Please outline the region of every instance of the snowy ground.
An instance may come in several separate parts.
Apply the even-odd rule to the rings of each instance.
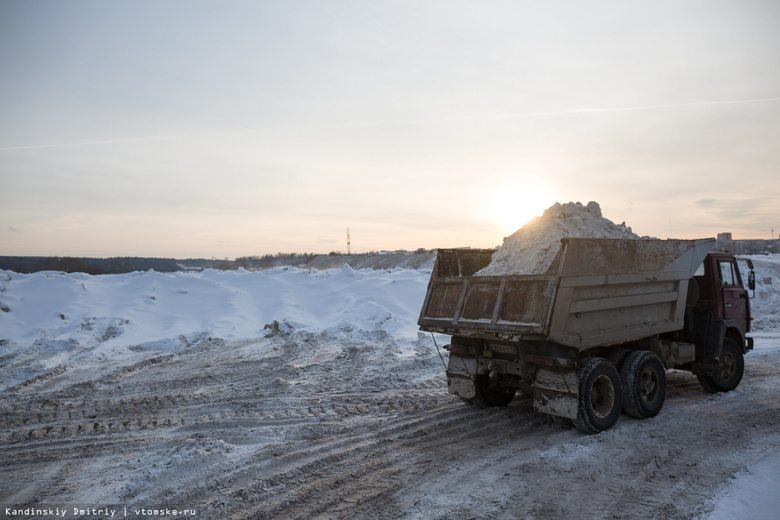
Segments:
[[[24,275],[0,270],[0,502],[3,516],[59,508],[70,518],[110,517],[105,511],[87,516],[89,509],[117,509],[117,515],[137,518],[139,509],[196,510],[198,518],[517,518],[540,519],[581,518],[675,519],[776,518],[780,454],[780,257],[754,257],[759,285],[754,301],[756,350],[746,357],[745,377],[736,392],[714,395],[704,392],[690,373],[670,371],[667,402],[660,416],[643,422],[623,416],[613,430],[585,437],[563,420],[534,413],[530,401],[518,398],[505,409],[474,410],[447,393],[442,362],[430,336],[418,334],[416,322],[431,270],[427,268],[371,270],[279,268],[261,272],[143,273],[97,276],[49,272]]]

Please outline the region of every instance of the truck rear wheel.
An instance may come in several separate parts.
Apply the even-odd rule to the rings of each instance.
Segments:
[[[612,363],[616,368],[619,374],[621,371],[624,363],[628,357],[633,351],[626,349],[621,348],[613,350],[607,355],[606,359]]]
[[[513,400],[515,393],[515,389],[504,387],[498,384],[496,380],[486,375],[476,375],[475,386],[475,397],[470,400],[472,404],[485,408],[494,407],[506,406]]]
[[[658,355],[650,351],[633,351],[627,358],[624,363],[620,374],[622,383],[623,397],[623,410],[630,416],[641,419],[646,419],[656,416],[661,410],[664,403],[666,382],[664,366]]]
[[[698,380],[705,390],[713,393],[730,391],[736,388],[741,381],[744,371],[744,357],[742,352],[735,341],[729,338],[725,338],[723,344],[723,350],[718,370],[714,376],[697,376]]]
[[[588,434],[597,433],[609,429],[617,422],[622,408],[622,391],[620,377],[615,366],[604,358],[592,358],[585,360],[578,372],[579,386],[578,409],[577,416],[573,423],[580,430]]]

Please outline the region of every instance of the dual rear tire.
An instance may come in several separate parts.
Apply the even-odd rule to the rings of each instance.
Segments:
[[[623,363],[621,370],[621,378],[624,397],[623,404],[623,409],[629,416],[640,419],[655,417],[661,410],[665,401],[666,379],[666,373],[664,365],[658,355],[650,351],[633,351],[627,357]]]
[[[584,361],[578,372],[579,385],[578,413],[574,423],[579,430],[590,434],[604,431],[614,426],[622,411],[635,418],[644,419],[656,416],[664,405],[666,384],[665,369],[660,359],[655,353],[648,351],[632,351],[620,359],[620,372],[612,362],[602,358],[590,358]]]

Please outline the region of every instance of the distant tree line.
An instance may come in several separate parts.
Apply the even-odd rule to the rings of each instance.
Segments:
[[[103,258],[67,257],[38,257],[0,256],[0,269],[13,271],[19,273],[31,273],[41,271],[81,272],[94,275],[107,274],[118,274],[139,271],[154,270],[160,272],[173,272],[192,269],[205,269],[234,270],[242,267],[248,270],[266,269],[278,266],[304,266],[320,255],[315,253],[281,253],[252,256],[239,257],[234,260],[202,259],[192,259],[180,260],[168,258],[125,257]],[[353,257],[369,256],[377,252],[372,251],[367,253],[349,255]],[[328,256],[348,256],[333,250]],[[419,249],[414,253],[427,253],[426,249]]]
[[[175,259],[131,257],[101,258],[66,257],[19,257],[5,256],[0,258],[0,268],[20,273],[30,273],[50,270],[70,273],[81,272],[94,275],[105,274],[116,274],[132,272],[153,270],[161,272],[174,272],[182,269]]]
[[[127,272],[154,270],[160,272],[173,272],[189,269],[205,269],[234,270],[240,267],[247,269],[261,269],[279,266],[294,266],[303,265],[319,255],[312,253],[277,253],[276,255],[252,256],[240,257],[235,260],[199,259],[180,260],[164,258],[125,257],[103,258],[68,257],[30,257],[0,256],[0,269],[8,270],[20,273],[30,273],[42,271],[81,272],[92,275],[129,273]]]
[[[234,267],[224,267],[228,269],[236,269],[240,267],[247,269],[260,269],[278,266],[296,266],[306,264],[319,255],[314,253],[280,253],[274,255],[268,254],[261,256],[248,256],[236,258],[232,263]]]

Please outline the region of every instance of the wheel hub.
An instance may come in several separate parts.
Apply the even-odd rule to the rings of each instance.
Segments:
[[[649,367],[642,372],[639,386],[642,399],[646,402],[652,402],[657,397],[659,385],[658,382],[659,377],[656,371]]]
[[[606,418],[612,410],[614,406],[615,396],[615,390],[609,377],[605,375],[601,375],[594,380],[591,396],[591,406],[595,415],[601,419]]]
[[[736,360],[732,354],[727,352],[728,353],[724,353],[720,367],[720,371],[719,375],[720,379],[724,380],[728,380],[734,373],[736,369]]]

